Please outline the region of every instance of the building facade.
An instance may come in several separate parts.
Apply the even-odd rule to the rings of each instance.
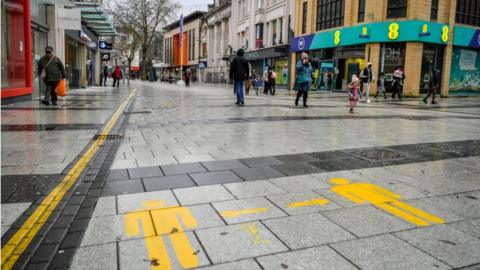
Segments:
[[[358,74],[367,62],[372,62],[375,74],[384,73],[387,87],[391,84],[393,71],[396,66],[403,66],[405,70],[404,94],[408,96],[418,96],[425,91],[423,80],[425,74],[432,70],[439,70],[441,74],[441,94],[445,96],[459,91],[478,89],[479,81],[480,59],[479,50],[480,2],[473,0],[368,0],[353,1],[349,0],[295,0],[296,13],[295,28],[295,36],[291,44],[292,57],[291,64],[295,64],[300,52],[304,51],[309,53],[315,69],[313,88],[320,90],[345,89],[353,74]],[[293,79],[296,71],[292,67],[290,75]],[[376,85],[370,93],[375,94]]]
[[[290,54],[289,49],[290,38],[293,27],[294,2],[287,0],[232,0],[232,10],[236,10],[231,14],[231,28],[230,30],[232,51],[236,51],[241,48],[246,51],[245,56],[250,62],[252,70],[261,75],[265,71],[267,67],[271,67],[277,74],[276,81],[278,85],[288,85],[289,58]],[[235,55],[231,55],[231,60],[234,56]]]
[[[205,13],[202,11],[196,11],[183,17],[183,33],[182,38],[180,32],[180,19],[168,25],[163,28],[164,32],[163,39],[164,43],[163,47],[164,51],[164,65],[161,76],[163,78],[173,79],[177,80],[180,79],[180,68],[184,73],[188,68],[191,73],[191,81],[197,81],[199,72],[200,44],[202,19]]]
[[[201,31],[200,46],[199,77],[199,81],[207,83],[226,83],[228,79],[228,69],[229,57],[231,49],[229,35],[230,30],[231,2],[230,0],[215,0],[213,4],[208,6],[208,11],[205,15],[202,21]]]

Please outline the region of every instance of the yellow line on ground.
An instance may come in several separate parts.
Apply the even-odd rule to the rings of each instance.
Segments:
[[[47,196],[36,209],[27,219],[1,250],[1,260],[2,270],[11,270],[21,255],[29,245],[38,232],[43,226],[64,196],[65,194],[74,184],[100,147],[102,147],[106,140],[100,138],[95,141],[76,163],[62,180]],[[120,105],[105,126],[100,135],[108,135],[127,105],[129,101],[136,91],[135,88],[124,101]]]
[[[319,205],[324,205],[329,203],[329,201],[325,199],[319,198],[315,198],[317,199],[314,199],[303,201],[289,203],[288,206],[290,208],[294,208],[310,206]]]
[[[251,209],[247,209],[235,211],[225,211],[221,212],[221,216],[227,218],[234,218],[243,215],[253,214],[258,213],[266,212],[269,210],[266,208],[249,208]]]

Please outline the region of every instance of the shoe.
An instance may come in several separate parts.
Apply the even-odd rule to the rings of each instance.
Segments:
[[[49,105],[49,101],[43,100],[41,100],[41,103],[45,105]]]
[[[55,105],[56,107],[57,103],[56,101],[52,101],[52,105]]]
[[[350,108],[349,112],[352,113],[353,113],[353,108]]]
[[[436,101],[432,101],[431,104],[437,104],[437,102]]]
[[[298,102],[295,102],[295,106],[298,106]]]
[[[427,100],[425,99],[421,100],[426,104],[427,104]]]
[[[240,106],[244,106],[244,102],[239,103],[242,105]]]
[[[366,103],[371,103],[371,101],[372,100],[368,99],[367,98]]]
[[[304,104],[303,107],[308,108],[308,105]]]

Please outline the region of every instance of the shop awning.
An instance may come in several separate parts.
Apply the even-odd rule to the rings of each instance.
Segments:
[[[82,22],[86,25],[88,29],[94,33],[99,36],[113,36],[117,34],[116,30],[111,21],[106,14],[105,10],[103,8],[100,4],[92,2],[74,2],[77,8],[81,9],[81,16]]]
[[[76,6],[72,1],[68,0],[41,0],[37,3],[39,4],[43,4],[52,5],[68,7],[74,7]]]

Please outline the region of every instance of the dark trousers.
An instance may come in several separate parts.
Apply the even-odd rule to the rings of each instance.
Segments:
[[[270,85],[266,80],[264,83],[264,94],[268,94],[269,93]]]
[[[107,77],[108,76],[103,76],[103,86],[108,86],[106,85]]]
[[[115,87],[115,85],[118,89],[119,88],[120,78],[118,78],[114,77],[113,80],[113,85],[111,86]]]
[[[397,82],[395,82],[392,88],[393,90],[392,99],[396,97],[394,96],[398,96],[398,97],[401,101],[402,97],[402,86]]]
[[[57,95],[55,91],[55,89],[57,86],[59,82],[60,81],[45,81],[45,96],[44,100],[46,101],[50,101],[50,98],[52,102],[56,102],[57,100]]]
[[[436,89],[435,87],[431,87],[433,88],[429,88],[427,95],[424,99],[426,101],[431,95],[432,97],[432,102],[434,102],[435,101]]]
[[[295,105],[298,105],[298,102],[301,96],[303,95],[303,105],[306,106],[308,95],[308,91],[298,91],[297,94],[295,102]]]
[[[271,95],[275,95],[275,85],[276,84],[270,83],[270,89],[269,90]]]

